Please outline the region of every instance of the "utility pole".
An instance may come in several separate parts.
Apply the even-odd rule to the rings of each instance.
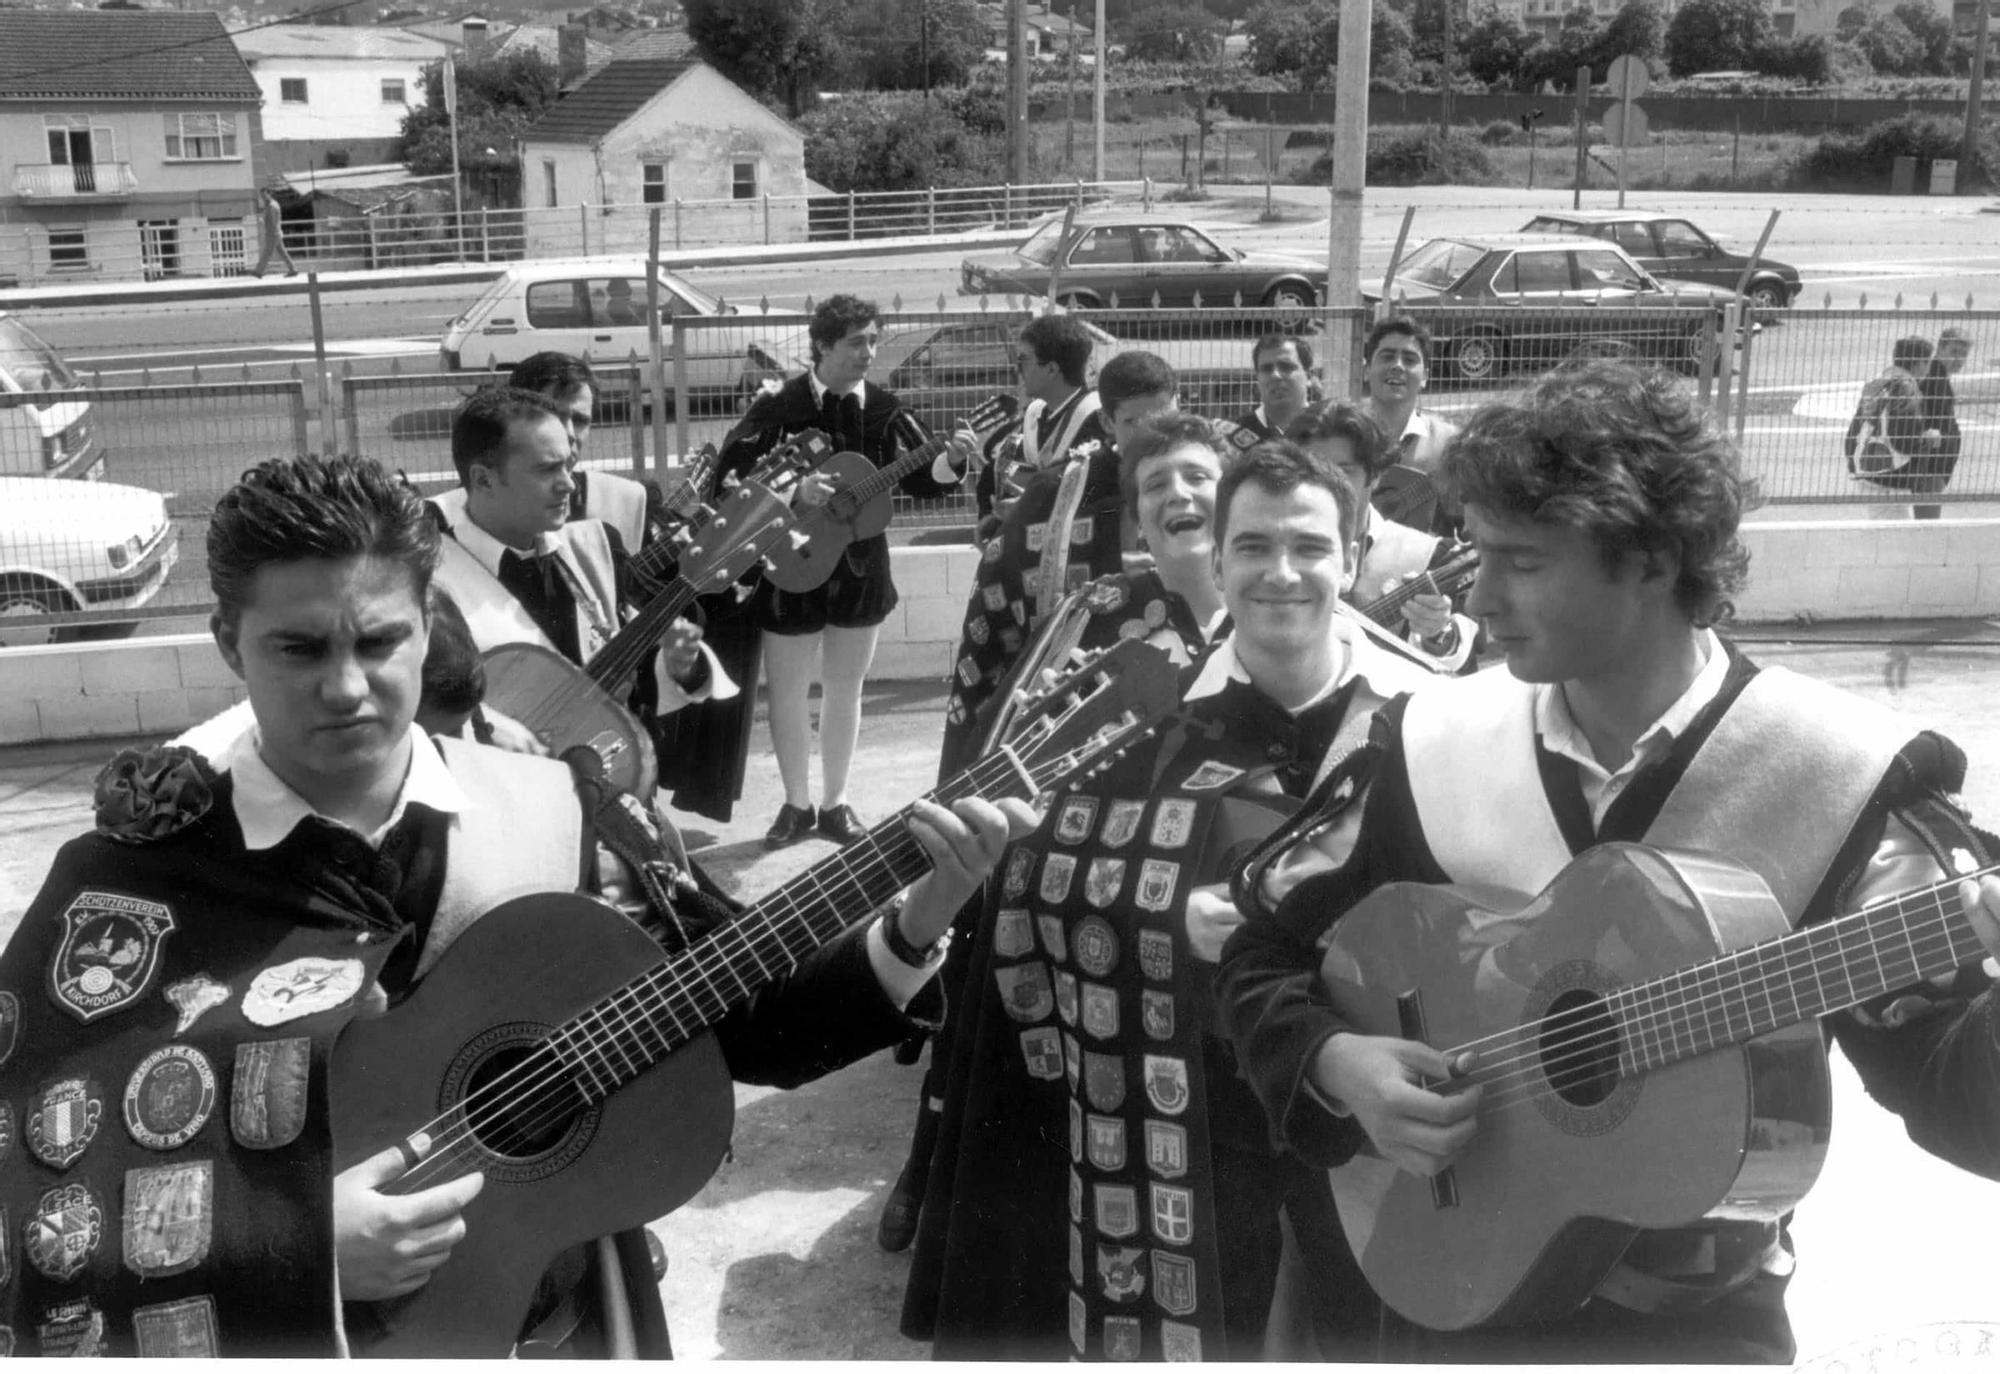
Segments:
[[[929,0],[918,0],[920,25],[920,59],[922,67],[922,87],[924,103],[928,106],[931,96],[931,72],[928,13]]]
[[[1454,25],[1456,0],[1441,0],[1442,23],[1441,100],[1441,134],[1448,136],[1454,121]]]
[[[1332,309],[1354,308],[1360,304],[1360,249],[1368,127],[1368,80],[1372,16],[1371,0],[1341,0],[1336,79],[1326,306]],[[1339,398],[1354,393],[1354,341],[1352,329],[1332,329],[1326,338],[1324,379],[1328,396]]]
[[[1101,184],[1106,178],[1105,155],[1106,93],[1106,0],[1096,0],[1094,39],[1095,64],[1094,69],[1094,147],[1093,180]]]
[[[1008,179],[1011,184],[1027,184],[1028,98],[1028,66],[1026,48],[1026,0],[1008,0],[1009,149]]]
[[[1075,15],[1077,0],[1070,0],[1068,17],[1070,22],[1067,32],[1067,75],[1065,103],[1064,173],[1068,176],[1074,176],[1075,107],[1078,61]]]
[[[452,54],[448,51],[444,58],[442,85],[448,117],[448,127],[452,157],[452,182],[454,211],[453,232],[459,261],[464,259],[463,232],[462,180],[460,170],[459,137],[455,67]]]
[[[1991,11],[1991,0],[1980,0],[1976,7],[1978,24],[1971,66],[1967,112],[1960,159],[1960,186],[1966,185],[1975,168],[1990,181],[2000,174],[2000,168],[1978,168],[1978,148],[1982,117],[1983,83],[1989,50]]]

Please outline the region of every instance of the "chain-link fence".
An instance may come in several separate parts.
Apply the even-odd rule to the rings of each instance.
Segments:
[[[460,298],[387,289],[267,303],[226,302],[239,344],[194,355],[141,347],[138,340],[185,324],[185,309],[37,312],[38,323],[61,316],[87,363],[42,389],[0,397],[0,451],[9,472],[0,520],[0,639],[16,642],[194,611],[208,602],[202,551],[206,512],[246,467],[276,454],[348,451],[379,460],[432,492],[455,481],[447,443],[452,409],[495,371],[441,369],[437,332]],[[1595,355],[1646,358],[1686,372],[1739,443],[1746,469],[1774,505],[2000,500],[2000,311],[1810,309],[1762,313],[1746,329],[1711,309],[1637,310],[1608,307],[1415,312],[1433,334],[1428,405],[1448,415],[1468,411],[1555,365]],[[675,316],[660,333],[661,372],[653,379],[650,343],[594,359],[600,383],[587,463],[671,483],[685,456],[722,438],[759,386],[778,380],[772,358],[808,359],[805,313],[756,310],[719,316]],[[1079,311],[1094,335],[1095,363],[1134,347],[1160,353],[1179,373],[1184,407],[1213,417],[1236,417],[1257,404],[1251,349],[1264,332],[1297,331],[1321,354],[1358,359],[1364,311],[1234,308]],[[870,382],[895,391],[928,429],[945,433],[989,398],[1015,389],[1012,342],[1039,302],[966,299],[958,310],[889,309]],[[1941,424],[1900,425],[1891,444],[1922,444],[1921,484],[1851,473],[1844,448],[1865,394],[1873,405],[1899,339],[1935,343],[1946,328],[1966,335],[1969,359],[1950,379],[1957,444],[1947,460]],[[962,528],[972,523],[969,497],[895,503],[898,525]],[[524,331],[519,355],[564,343]],[[98,482],[46,478],[52,444],[66,473]],[[1358,363],[1331,394],[1359,394]]]

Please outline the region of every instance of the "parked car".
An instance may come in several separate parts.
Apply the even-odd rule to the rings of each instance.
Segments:
[[[1326,264],[1306,257],[1225,247],[1197,226],[1166,216],[1091,217],[1075,222],[1065,238],[1063,219],[1050,219],[1007,259],[964,259],[959,292],[966,295],[1019,294],[1047,296],[1060,268],[1055,288],[1060,303],[1088,307],[1115,305],[1136,306],[1188,307],[1198,299],[1205,306],[1258,305],[1309,308],[1319,301],[1327,275]]]
[[[14,315],[0,311],[0,474],[48,477],[100,478],[104,469],[103,454],[92,426],[91,405],[76,374],[54,348]]]
[[[1614,242],[1641,265],[1660,277],[1700,282],[1733,291],[1750,260],[1748,255],[1731,252],[1687,219],[1671,215],[1633,211],[1551,211],[1537,215],[1524,226],[1525,231],[1584,235]],[[1797,268],[1769,258],[1759,258],[1755,271],[1743,290],[1746,297],[1759,307],[1771,309],[1788,307],[1804,289]]]
[[[444,369],[506,369],[532,354],[553,349],[605,365],[650,357],[646,305],[646,264],[642,258],[562,261],[513,264],[462,314],[448,324],[439,347]],[[735,400],[746,397],[766,378],[781,377],[806,363],[762,338],[747,316],[744,326],[690,331],[689,353],[684,362],[688,388],[692,393]],[[659,275],[659,307],[664,327],[677,317],[714,318],[739,313],[686,281],[663,271]],[[663,332],[663,346],[672,364],[672,334]]]
[[[1390,287],[1392,298],[1424,323],[1434,337],[1434,372],[1468,381],[1487,381],[1519,364],[1544,369],[1581,352],[1613,352],[1696,370],[1708,360],[1709,326],[1734,293],[1699,283],[1656,279],[1616,245],[1551,234],[1443,237],[1424,243],[1397,264]],[[1371,306],[1379,294],[1363,292]]]
[[[168,516],[164,496],[150,490],[108,482],[51,482],[39,477],[0,476],[0,645],[35,644],[79,637],[82,625],[22,624],[23,618],[70,611],[134,609],[151,601],[164,585],[178,558],[178,532]]]

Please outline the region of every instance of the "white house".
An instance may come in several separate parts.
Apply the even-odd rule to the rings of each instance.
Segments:
[[[529,212],[529,253],[645,251],[649,206],[670,207],[665,223],[693,236],[697,226],[710,242],[721,227],[743,242],[804,240],[807,214],[803,134],[704,62],[615,59],[562,98],[521,136],[523,201]],[[600,208],[580,244],[577,216],[534,213],[582,204]],[[663,239],[671,245],[674,229],[663,227]]]
[[[264,95],[263,120],[270,172],[288,172],[329,165],[327,154],[336,154],[334,165],[370,165],[392,160],[408,110],[424,103],[424,71],[450,51],[447,43],[401,29],[275,25],[238,32],[235,41]]]

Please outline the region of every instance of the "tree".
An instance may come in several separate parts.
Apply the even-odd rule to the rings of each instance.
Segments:
[[[1666,25],[1657,0],[1627,0],[1604,28],[1597,49],[1588,59],[1595,70],[1601,64],[1606,67],[1619,56],[1629,54],[1648,59],[1660,57],[1663,51]]]
[[[1665,55],[1672,74],[1685,77],[1706,71],[1748,69],[1771,39],[1771,24],[1762,0],[1685,0],[1668,24],[1665,37]]]
[[[1898,75],[1914,75],[1923,71],[1924,47],[1896,12],[1885,14],[1873,14],[1855,39],[1877,73]]]
[[[770,102],[781,103],[796,118],[815,103],[820,84],[850,58],[841,37],[851,20],[849,0],[682,0],[688,32],[705,59],[731,79]]]
[[[455,62],[459,159],[461,172],[511,180],[518,170],[513,151],[516,139],[555,101],[558,93],[557,68],[538,52],[531,49],[494,56],[470,56]],[[443,65],[439,63],[426,68],[423,78],[425,101],[406,112],[397,156],[421,176],[452,171],[450,120],[443,93]]]
[[[1488,7],[1477,16],[1458,43],[1465,68],[1477,79],[1488,84],[1520,84],[1527,56],[1535,41],[1516,19],[1495,7]]]
[[[1306,90],[1310,90],[1318,74],[1331,68],[1337,39],[1338,8],[1327,0],[1311,0],[1302,6],[1291,0],[1265,0],[1245,18],[1245,30],[1252,69],[1262,75],[1302,74]]]
[[[926,85],[925,54],[929,60],[929,86],[963,86],[979,63],[986,44],[986,27],[975,0],[885,0],[877,6],[857,7],[845,36],[852,55],[852,78],[863,86],[884,89],[921,89]]]
[[[1005,140],[972,132],[942,100],[927,105],[908,94],[866,94],[830,102],[804,117],[806,175],[838,191],[880,191],[956,185],[990,185],[1004,178]]]
[[[1920,70],[1926,74],[1944,76],[1951,75],[1954,70],[1952,50],[1955,36],[1951,18],[1920,0],[1901,0],[1891,12],[1911,34],[1921,51]]]
[[[1224,22],[1197,5],[1170,1],[1138,10],[1115,30],[1130,56],[1138,59],[1160,61],[1209,61],[1218,53],[1225,28]]]

